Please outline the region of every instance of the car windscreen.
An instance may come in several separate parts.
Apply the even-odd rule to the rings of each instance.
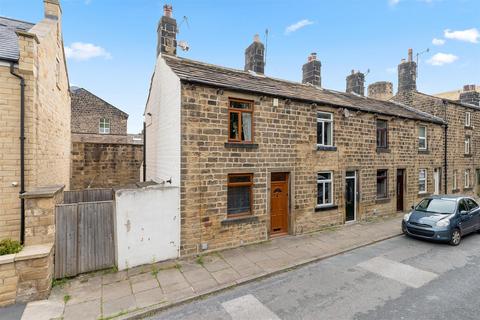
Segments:
[[[452,199],[453,200],[447,199],[424,199],[419,203],[415,209],[418,211],[437,213],[447,214],[451,214],[455,212],[456,206],[456,201]]]

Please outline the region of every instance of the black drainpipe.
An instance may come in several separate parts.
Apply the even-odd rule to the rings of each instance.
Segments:
[[[144,122],[143,125],[143,182],[146,182],[146,122]]]
[[[14,65],[12,62],[10,65],[10,72],[13,76],[17,77],[20,81],[20,120],[20,190],[19,192],[21,196],[25,191],[25,79],[21,75],[14,73]],[[20,241],[22,245],[24,244],[25,232],[25,200],[21,197],[21,205],[20,236]]]
[[[448,170],[447,161],[447,152],[448,148],[447,147],[448,129],[448,125],[446,124],[445,123],[444,130],[444,137],[445,141],[444,146],[444,182],[445,194],[448,194],[447,188],[447,168]]]

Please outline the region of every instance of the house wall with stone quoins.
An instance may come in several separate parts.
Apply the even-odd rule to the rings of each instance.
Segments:
[[[409,91],[395,95],[394,100],[400,101],[410,106],[444,119],[448,123],[447,154],[447,161],[448,165],[447,174],[447,193],[459,193],[469,195],[480,195],[477,170],[480,170],[480,133],[478,129],[480,126],[480,108],[473,106],[464,105],[457,102],[428,95],[414,91]],[[465,154],[465,139],[470,137],[470,154]],[[470,183],[469,187],[465,187],[465,173],[468,169]],[[466,126],[466,112],[470,113],[470,126]],[[453,181],[456,175],[456,183]]]
[[[14,71],[24,77],[26,82],[25,96],[25,179],[27,191],[37,186],[60,184],[68,186],[70,177],[70,102],[68,78],[64,59],[61,20],[45,18],[27,32],[19,32],[20,59]],[[20,226],[20,201],[19,197],[20,171],[20,81],[11,75],[8,64],[0,61],[0,147],[1,151],[0,156],[0,239],[7,238],[19,239]],[[50,8],[50,2],[45,5]]]
[[[202,244],[208,244],[208,249],[213,250],[266,240],[269,236],[270,217],[269,213],[270,185],[271,172],[290,172],[289,234],[306,233],[345,222],[345,172],[356,170],[358,174],[358,202],[357,221],[376,215],[384,215],[396,212],[396,193],[395,182],[397,169],[406,169],[404,208],[408,208],[419,201],[425,194],[419,194],[419,169],[427,169],[427,192],[433,192],[433,168],[443,168],[443,127],[438,124],[370,113],[352,111],[347,118],[341,108],[279,99],[278,106],[274,106],[273,97],[224,90],[197,84],[192,85],[183,83],[181,89],[181,252],[185,255],[198,253]],[[242,219],[227,219],[227,175],[235,173],[253,173],[253,198],[252,215]],[[228,110],[230,98],[253,101],[253,146],[249,148],[227,144],[229,131]],[[331,112],[333,116],[334,146],[331,150],[317,150],[317,111]],[[317,173],[330,170],[333,174],[333,206],[323,210],[317,210]],[[376,118],[388,120],[388,150],[377,153],[376,144]],[[378,200],[376,176],[379,169],[388,169],[388,194],[386,199]],[[426,125],[428,134],[428,151],[419,152],[418,131],[419,125]]]

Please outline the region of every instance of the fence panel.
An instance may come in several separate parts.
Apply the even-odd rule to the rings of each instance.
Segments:
[[[78,274],[112,267],[115,263],[114,232],[114,201],[103,201],[101,202],[89,202],[57,205],[56,210],[56,223],[57,227],[56,238],[55,273],[55,278],[61,278]]]
[[[89,189],[74,191],[64,191],[64,203],[67,204],[87,202],[104,201],[109,201],[113,200],[113,190],[109,188],[104,189]]]

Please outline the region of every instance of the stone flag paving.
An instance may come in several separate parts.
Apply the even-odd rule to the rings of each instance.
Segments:
[[[400,223],[402,215],[392,217],[375,219],[375,221],[356,223],[306,235],[277,238],[263,243],[212,253],[194,258],[171,261],[142,266],[119,272],[107,271],[83,275],[67,281],[61,282],[54,287],[48,300],[27,304],[22,320],[61,319],[105,319],[110,318],[127,319],[138,318],[169,306],[247,282],[309,263],[376,242],[390,238],[400,234]]]

